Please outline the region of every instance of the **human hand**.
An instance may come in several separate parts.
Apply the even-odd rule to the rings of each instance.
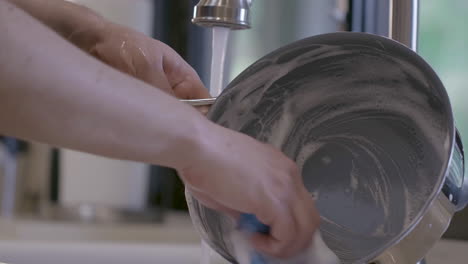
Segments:
[[[256,215],[259,220],[270,227],[270,235],[255,234],[252,238],[252,243],[257,250],[266,254],[282,258],[292,256],[309,246],[319,222],[319,216],[315,208],[312,196],[304,187],[300,173],[296,165],[279,151],[268,145],[259,142],[245,135],[215,125],[210,128],[211,134],[206,135],[206,139],[196,155],[191,155],[192,159],[177,169],[186,186],[187,190],[198,200],[207,207],[223,212],[235,218],[241,213],[248,213]]]
[[[211,96],[208,91],[204,86],[194,69],[179,56],[172,48],[161,42],[129,28],[116,24],[105,21],[96,26],[92,31],[82,30],[78,30],[69,36],[69,40],[76,44],[95,57],[109,65],[119,70],[137,78],[181,99],[192,99],[207,98]],[[89,35],[93,35],[92,39]]]

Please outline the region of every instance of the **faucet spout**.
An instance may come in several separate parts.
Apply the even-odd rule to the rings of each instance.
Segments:
[[[250,14],[251,10],[250,8],[253,0],[201,0],[194,8],[194,13],[192,21],[194,24],[206,27],[215,27],[213,26],[227,27],[233,29],[247,29],[251,27]]]

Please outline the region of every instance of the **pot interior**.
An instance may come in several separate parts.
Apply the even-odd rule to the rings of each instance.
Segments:
[[[316,196],[316,204],[322,217],[321,230],[325,242],[339,256],[343,263],[360,263],[369,261],[405,235],[424,213],[441,188],[452,148],[454,131],[450,104],[444,87],[434,72],[419,56],[396,42],[380,37],[358,33],[334,33],[309,38],[292,44],[270,54],[255,63],[232,82],[211,108],[209,118],[215,122],[229,128],[249,135],[259,140],[276,146],[297,163],[302,172],[304,183],[309,191]],[[234,227],[227,218],[192,201],[191,212],[208,243],[216,250],[229,260],[234,261],[231,255],[230,242],[224,234]]]

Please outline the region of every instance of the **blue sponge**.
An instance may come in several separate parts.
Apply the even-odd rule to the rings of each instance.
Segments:
[[[269,234],[270,232],[270,227],[260,222],[255,215],[251,214],[241,214],[241,215],[238,222],[238,229],[251,233],[256,233]]]
[[[270,227],[260,222],[255,215],[251,214],[242,214],[239,219],[238,224],[238,229],[250,233],[256,233],[269,234],[270,232]],[[267,264],[266,260],[258,253],[256,252],[252,252],[251,255],[251,264]]]

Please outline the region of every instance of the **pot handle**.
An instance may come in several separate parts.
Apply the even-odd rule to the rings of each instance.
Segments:
[[[180,100],[181,102],[186,103],[194,107],[201,113],[205,116],[208,112],[211,106],[212,105],[213,105],[217,98],[213,97],[212,98],[198,99]]]
[[[459,211],[465,208],[468,204],[468,176],[465,172],[465,159],[462,140],[461,141],[461,136],[457,128],[456,131],[456,135],[454,149],[454,153],[452,158],[452,162],[456,162],[454,159],[457,154],[460,160],[461,158],[461,166],[462,180],[462,184],[460,190],[459,200],[457,205],[456,206],[456,210]],[[456,166],[454,163],[452,166]]]
[[[194,106],[211,106],[215,102],[217,98],[215,97],[211,97],[213,98],[198,99],[180,100],[180,101],[188,104]]]

